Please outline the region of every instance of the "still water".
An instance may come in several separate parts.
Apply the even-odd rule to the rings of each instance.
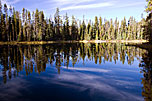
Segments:
[[[152,85],[152,69],[150,68],[152,65],[152,53],[146,50],[135,47],[126,46],[125,44],[112,44],[108,43],[94,44],[72,43],[74,44],[63,44],[59,44],[39,45],[28,45],[4,46],[0,46],[0,101],[109,101],[114,100],[123,101],[152,100],[152,93],[151,89]]]

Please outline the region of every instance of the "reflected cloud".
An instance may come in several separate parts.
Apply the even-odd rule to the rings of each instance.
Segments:
[[[84,71],[95,72],[102,72],[106,73],[112,71],[110,70],[103,69],[95,68],[96,67],[92,68],[88,67],[89,68],[79,67],[80,68],[74,67],[68,67],[69,70]],[[67,69],[67,67],[65,66],[61,66],[62,68]]]
[[[131,100],[143,100],[142,97],[140,97],[124,91],[120,89],[120,91],[116,86],[116,85],[120,85],[124,87],[126,86],[126,88],[130,86],[136,85],[138,83],[134,82],[133,85],[130,81],[126,82],[128,81],[119,80],[119,84],[115,84],[118,82],[116,81],[111,79],[107,79],[101,76],[102,75],[97,76],[99,75],[86,74],[78,72],[74,73],[63,72],[63,73],[58,76],[57,75],[57,79],[56,83],[61,85],[64,86],[73,88],[78,89],[82,92],[87,90],[89,89],[90,96],[96,96],[96,94],[101,96],[106,96],[106,97],[111,99],[111,98],[115,100],[124,100],[122,101]]]
[[[12,81],[8,81],[8,83],[6,84],[1,84],[0,87],[0,91],[1,89],[0,93],[0,97],[1,101],[10,101],[10,99],[16,99],[16,97],[20,97],[23,96],[22,92],[21,92],[23,89],[27,91],[28,91],[27,87],[29,86],[29,82],[28,82],[24,79],[20,78],[16,78]],[[26,97],[25,100],[27,100]]]
[[[85,92],[87,92],[92,99],[93,99],[97,98],[101,100],[102,98],[100,97],[103,97],[115,100],[121,100],[125,101],[132,100],[136,100],[140,101],[144,99],[142,97],[127,91],[127,89],[132,89],[136,86],[137,88],[137,86],[141,87],[140,86],[135,80],[134,82],[130,81],[118,80],[111,78],[106,78],[105,76],[93,74],[89,73],[85,73],[85,71],[81,72],[80,71],[76,69],[77,70],[73,72],[69,72],[65,70],[62,70],[62,73],[59,75],[57,75],[53,74],[55,76],[52,78],[48,78],[53,76],[52,75],[52,74],[48,74],[51,76],[45,77],[41,77],[38,79],[42,79],[48,82],[49,83],[53,83],[59,85],[63,87],[77,90],[82,93]],[[119,89],[122,87],[124,89]],[[126,91],[124,90],[125,88],[126,90]]]

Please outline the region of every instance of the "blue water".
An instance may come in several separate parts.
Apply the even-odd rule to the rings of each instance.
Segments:
[[[102,58],[102,62],[103,63],[99,64],[99,59],[96,65],[94,58],[90,59],[86,56],[84,60],[80,56],[80,52],[79,48],[76,56],[77,60],[74,66],[73,65],[72,58],[69,58],[69,65],[67,66],[64,58],[65,52],[60,52],[61,61],[60,67],[56,65],[57,59],[56,53],[53,54],[56,58],[51,64],[49,57],[45,66],[45,70],[43,70],[39,73],[35,68],[36,62],[34,58],[29,61],[33,61],[33,67],[31,68],[29,67],[32,72],[28,72],[28,76],[25,68],[25,60],[24,62],[23,69],[17,73],[17,69],[15,67],[12,67],[12,76],[9,80],[9,68],[6,72],[7,82],[4,82],[3,70],[4,68],[3,63],[0,67],[0,101],[62,101],[60,100],[67,101],[130,101],[143,101],[145,96],[142,96],[142,90],[143,85],[142,83],[143,73],[141,73],[141,69],[139,66],[142,55],[139,60],[134,56],[134,60],[130,66],[125,58],[124,65],[120,59],[120,54],[116,64],[112,58],[112,61],[105,61],[103,56]],[[16,76],[13,76],[13,72],[16,72]],[[26,57],[24,55],[24,60]],[[130,46],[125,46],[128,47]],[[46,55],[41,55],[44,56]],[[127,59],[127,54],[126,57]]]

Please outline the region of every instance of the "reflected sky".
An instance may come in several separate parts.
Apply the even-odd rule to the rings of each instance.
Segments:
[[[3,57],[1,54],[0,61],[1,65],[0,70],[0,100],[15,101],[30,101],[34,100],[43,101],[41,100],[48,101],[59,101],[63,100],[70,101],[101,101],[118,100],[129,101],[127,100],[136,101],[142,101],[145,99],[142,95],[143,87],[142,83],[143,73],[140,73],[142,69],[138,66],[142,60],[142,54],[146,53],[146,51],[138,48],[121,45],[119,47],[115,44],[108,48],[108,46],[102,50],[100,50],[105,44],[100,44],[96,45],[95,44],[96,48],[90,48],[95,46],[91,44],[89,48],[87,44],[76,44],[76,46],[72,44],[66,45],[67,44],[61,45],[55,44],[57,45],[37,46],[23,46],[25,47],[15,46],[7,47],[8,49],[1,47],[1,52],[3,52]],[[18,54],[16,58],[13,57],[12,54],[5,55],[6,49],[10,53],[14,52]],[[115,63],[115,58],[116,54],[118,57]],[[129,58],[132,57],[131,63],[130,65]],[[86,55],[90,53],[86,50],[90,50],[91,55]],[[124,59],[122,53],[126,53]],[[21,62],[16,62],[19,58]],[[129,52],[133,55],[128,56]],[[106,51],[109,55],[111,52],[111,56],[106,54]],[[102,56],[102,62],[101,62],[100,56]],[[101,53],[105,50],[104,54]],[[118,50],[121,48],[123,50]],[[10,74],[12,75],[10,78]],[[125,50],[132,50],[128,51]]]

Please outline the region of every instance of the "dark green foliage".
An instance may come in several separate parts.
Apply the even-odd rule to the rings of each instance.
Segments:
[[[148,2],[146,10],[147,11],[149,15],[147,17],[145,22],[143,18],[141,24],[144,30],[142,31],[140,32],[142,32],[144,36],[141,37],[149,41],[149,43],[152,43],[152,1],[150,0],[145,0]]]
[[[72,20],[71,31],[70,30],[71,34],[71,40],[78,40],[78,28],[77,23],[74,16],[72,16]]]
[[[6,28],[4,16],[5,15],[1,14],[1,24],[0,22],[1,28],[1,40],[3,41],[7,41],[5,40],[6,38],[5,39],[6,34],[5,36],[6,29],[4,28]]]
[[[145,24],[144,25],[144,33],[145,39],[149,40],[150,43],[152,43],[152,13],[150,13],[146,20]]]
[[[69,27],[70,29],[69,22],[69,18],[66,12],[65,20],[64,25],[65,23],[64,28],[64,33],[63,31],[64,40],[70,40],[70,32]]]

